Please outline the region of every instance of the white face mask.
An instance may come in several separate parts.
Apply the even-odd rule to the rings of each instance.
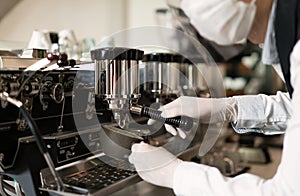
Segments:
[[[240,0],[182,0],[181,7],[184,11],[186,15],[190,18],[191,22],[202,36],[207,39],[215,42],[221,45],[229,45],[235,43],[244,39],[248,36],[250,30],[255,16],[256,10],[255,0],[253,0],[249,3],[246,3]]]

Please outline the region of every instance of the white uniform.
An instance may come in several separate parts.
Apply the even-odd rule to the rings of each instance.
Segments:
[[[293,98],[291,102],[288,94],[280,92],[273,96],[260,95],[246,96],[237,96],[238,108],[238,119],[234,126],[235,130],[240,133],[252,131],[268,134],[280,133],[285,132],[284,146],[281,163],[275,176],[271,179],[267,180],[251,174],[243,174],[233,178],[225,177],[214,167],[188,162],[180,163],[175,172],[173,184],[175,194],[180,195],[201,195],[206,196],[219,195],[268,196],[277,195],[296,196],[300,195],[300,188],[299,184],[300,176],[300,154],[297,149],[300,149],[300,122],[297,117],[300,116],[300,78],[300,67],[300,43],[298,43],[298,50],[294,60],[294,65],[291,63],[292,84],[294,88]],[[278,66],[274,68],[278,71]]]
[[[300,188],[299,184],[300,174],[300,153],[298,152],[300,148],[300,123],[299,119],[300,113],[300,43],[298,43],[297,51],[298,57],[296,56],[294,61],[297,64],[291,65],[292,80],[292,84],[294,88],[293,98],[290,105],[286,94],[279,93],[275,96],[268,97],[262,95],[254,96],[248,99],[240,99],[239,112],[240,115],[246,114],[248,120],[239,121],[237,124],[242,125],[246,125],[263,128],[261,130],[269,130],[282,127],[283,119],[290,119],[290,113],[286,114],[285,112],[293,108],[293,113],[286,129],[284,141],[282,158],[276,174],[273,178],[267,180],[251,174],[243,174],[233,178],[226,178],[215,168],[204,165],[188,162],[180,163],[175,172],[173,184],[175,194],[180,195],[203,195],[207,196],[214,195],[229,195],[258,196],[283,195],[285,196],[300,195]],[[262,120],[266,123],[259,123],[259,120]],[[248,118],[250,113],[253,119]]]

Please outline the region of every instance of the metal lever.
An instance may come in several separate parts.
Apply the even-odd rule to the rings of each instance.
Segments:
[[[191,117],[185,116],[179,116],[171,118],[163,118],[161,115],[162,111],[157,110],[149,107],[137,105],[131,105],[129,109],[131,113],[141,116],[144,116],[158,121],[161,122],[177,127],[185,131],[189,131],[193,126],[193,120]]]

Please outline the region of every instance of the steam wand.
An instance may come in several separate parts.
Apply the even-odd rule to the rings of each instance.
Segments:
[[[164,123],[174,126],[183,130],[184,131],[189,131],[193,126],[193,120],[191,117],[185,116],[179,116],[172,118],[165,118],[161,116],[162,111],[157,110],[149,107],[137,105],[130,105],[129,109],[131,113],[141,116],[144,116],[158,121]]]
[[[4,101],[7,101],[12,104],[19,108],[20,111],[27,122],[31,131],[33,135],[36,139],[37,145],[40,151],[43,155],[45,160],[46,161],[52,175],[53,175],[54,179],[57,184],[57,190],[61,192],[64,188],[64,186],[62,180],[56,170],[53,162],[50,156],[42,137],[36,124],[29,113],[28,113],[24,107],[22,102],[16,99],[9,97],[8,93],[4,92],[0,92],[0,99]]]

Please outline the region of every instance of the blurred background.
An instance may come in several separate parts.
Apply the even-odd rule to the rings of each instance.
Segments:
[[[34,30],[53,32],[58,32],[66,30],[73,30],[76,41],[80,44],[86,39],[93,40],[94,44],[98,44],[105,38],[116,32],[123,30],[127,28],[153,25],[172,26],[171,21],[171,14],[167,12],[167,6],[165,1],[161,0],[91,0],[87,1],[83,0],[54,0],[48,1],[26,0],[0,0],[0,49],[4,50],[9,49],[22,48],[26,48]],[[260,92],[268,94],[273,94],[278,89],[284,89],[284,86],[271,67],[260,64],[260,47],[251,45],[246,53],[233,58],[227,59],[221,63],[224,67],[225,84],[228,96],[239,94],[255,94]],[[266,81],[273,81],[271,85]]]
[[[87,37],[94,38],[98,44],[102,38],[122,29],[131,27],[149,25],[156,25],[155,10],[159,8],[167,7],[165,1],[161,0],[91,0],[87,1],[83,0],[53,0],[49,1],[27,0],[0,0],[1,9],[0,10],[0,40],[9,40],[26,42],[30,39],[32,31],[35,29],[46,29],[50,31],[59,31],[65,29],[73,29],[75,32],[78,39],[80,40]]]

